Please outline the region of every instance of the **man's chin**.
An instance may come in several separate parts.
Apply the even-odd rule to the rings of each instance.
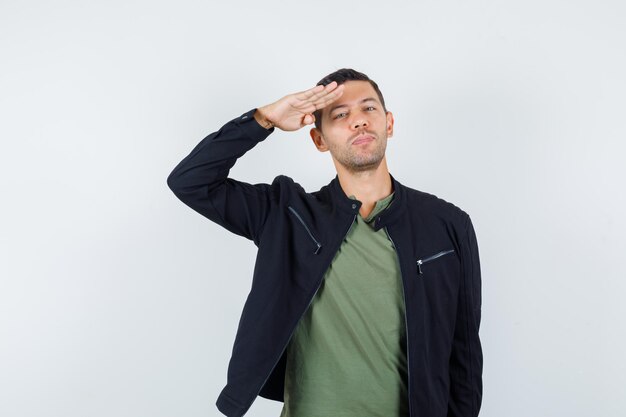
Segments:
[[[379,167],[381,163],[383,158],[378,159],[366,161],[357,161],[352,163],[348,165],[344,165],[348,171],[353,172],[359,172],[376,171]]]

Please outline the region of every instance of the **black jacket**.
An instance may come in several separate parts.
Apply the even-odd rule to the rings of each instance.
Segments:
[[[178,198],[194,210],[230,231],[253,241],[258,248],[251,289],[242,312],[227,373],[227,382],[216,402],[218,409],[229,417],[243,416],[258,395],[283,402],[286,347],[295,328],[321,284],[324,274],[357,216],[361,203],[346,196],[336,177],[319,191],[308,193],[288,176],[277,176],[271,184],[250,184],[227,177],[237,159],[273,132],[262,127],[253,118],[253,109],[203,139],[174,169],[167,179],[168,185]],[[376,218],[373,224],[376,230],[384,228],[397,251],[403,284],[407,338],[408,382],[410,417],[472,417],[478,415],[482,396],[482,351],[479,336],[481,313],[481,279],[477,241],[469,216],[456,206],[432,195],[406,187],[391,176],[394,192],[394,202]]]

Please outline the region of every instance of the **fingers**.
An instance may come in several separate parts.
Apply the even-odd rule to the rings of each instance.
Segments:
[[[316,86],[310,89],[295,94],[295,97],[302,100],[306,100],[309,99],[319,93],[324,91],[326,87],[322,85],[316,85]]]
[[[296,94],[296,98],[303,100],[309,100],[317,98],[322,96],[334,90],[337,86],[337,82],[334,81],[325,86],[321,85],[317,85],[312,88]]]
[[[316,105],[323,102],[326,102],[329,96],[335,99],[341,94],[337,95],[337,91],[343,92],[343,85],[338,86],[336,81],[334,81],[325,86],[319,85],[310,89],[302,92],[295,95],[295,98],[299,100],[302,106]]]
[[[319,98],[313,103],[316,110],[318,110],[328,105],[338,99],[343,93],[344,89],[344,85],[340,85],[335,89],[326,95]]]
[[[338,85],[334,81],[325,87],[321,85],[298,94],[295,101],[292,105],[300,111],[307,113],[311,113],[324,107],[336,100],[343,94],[344,89],[344,85]]]

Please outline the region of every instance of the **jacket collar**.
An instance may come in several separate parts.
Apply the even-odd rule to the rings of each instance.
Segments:
[[[385,226],[393,222],[404,212],[405,208],[406,192],[405,187],[390,174],[394,195],[392,202],[389,207],[382,211],[371,224],[376,231]],[[335,205],[341,210],[356,215],[362,205],[361,201],[349,198],[342,189],[337,174],[329,184],[329,188]]]

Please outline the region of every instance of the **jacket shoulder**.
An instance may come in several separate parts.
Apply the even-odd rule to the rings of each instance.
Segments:
[[[465,228],[470,216],[462,209],[453,203],[446,200],[434,194],[404,186],[406,192],[407,200],[410,210],[415,210],[420,214],[424,216],[432,216],[446,223],[452,223],[461,227]]]
[[[275,201],[287,201],[298,195],[302,197],[310,196],[300,183],[296,182],[293,178],[285,175],[277,175],[273,180],[270,186],[272,195],[271,198]]]

